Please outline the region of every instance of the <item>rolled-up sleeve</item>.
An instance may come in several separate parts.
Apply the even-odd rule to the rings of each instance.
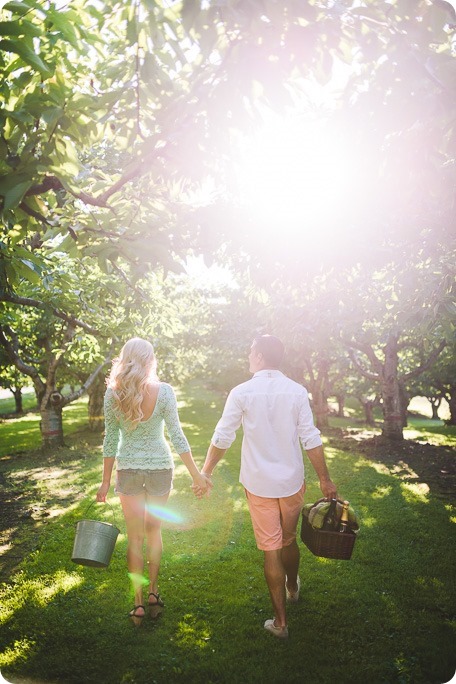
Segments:
[[[222,415],[216,426],[211,442],[215,446],[221,449],[228,449],[232,444],[236,437],[236,433],[242,422],[243,410],[239,399],[233,389],[228,396]]]
[[[117,452],[119,440],[119,434],[120,428],[118,419],[115,414],[114,407],[114,398],[112,394],[112,390],[108,388],[105,394],[104,401],[105,433],[103,443],[103,457],[117,457]]]
[[[313,417],[308,397],[307,391],[304,389],[301,400],[301,404],[299,413],[298,430],[299,437],[303,448],[306,450],[312,449],[321,445],[322,445],[321,434],[314,424]]]

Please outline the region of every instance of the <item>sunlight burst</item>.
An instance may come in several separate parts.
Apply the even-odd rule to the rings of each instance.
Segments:
[[[340,217],[349,213],[356,186],[358,202],[363,191],[355,159],[345,142],[326,126],[324,120],[301,118],[271,120],[257,135],[246,141],[243,154],[235,181],[237,192],[253,223],[259,226],[258,234],[267,238],[270,229],[299,248],[309,244],[322,244],[341,233]]]

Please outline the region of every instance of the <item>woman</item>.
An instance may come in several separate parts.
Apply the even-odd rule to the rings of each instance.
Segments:
[[[103,481],[96,495],[97,501],[105,501],[110,486],[113,467],[116,460],[116,482],[115,491],[119,495],[126,524],[128,542],[127,559],[129,573],[133,580],[135,596],[134,606],[129,615],[135,625],[139,625],[146,613],[143,598],[143,545],[145,540],[149,579],[148,604],[152,617],[157,617],[164,605],[158,590],[158,577],[162,553],[161,520],[152,513],[166,504],[172,487],[173,473],[173,461],[170,448],[164,437],[165,423],[172,443],[193,479],[193,486],[205,494],[211,486],[195,465],[188,442],[180,425],[175,395],[172,386],[158,381],[156,373],[156,362],[153,347],[148,341],[138,338],[132,338],[124,345],[118,358],[114,360],[108,380],[104,403],[105,424]]]

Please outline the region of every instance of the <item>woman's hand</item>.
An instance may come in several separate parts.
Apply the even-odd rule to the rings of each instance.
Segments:
[[[199,473],[193,478],[192,489],[195,494],[197,498],[202,498],[203,494],[209,496],[211,490],[213,486],[210,476],[206,475],[202,473]]]
[[[104,502],[106,501],[106,497],[110,487],[110,484],[106,483],[102,483],[102,484],[97,492],[96,497],[96,501],[100,502]]]

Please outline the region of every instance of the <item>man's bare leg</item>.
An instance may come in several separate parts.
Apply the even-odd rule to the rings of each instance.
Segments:
[[[275,625],[280,628],[286,627],[287,623],[286,618],[285,569],[282,560],[282,549],[276,550],[264,551],[264,574],[268,587],[274,611]]]

